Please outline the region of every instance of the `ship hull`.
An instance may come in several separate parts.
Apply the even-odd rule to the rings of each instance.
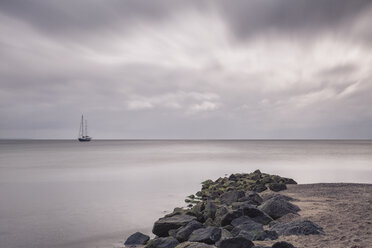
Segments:
[[[81,142],[87,142],[91,141],[91,138],[79,138],[77,139]]]

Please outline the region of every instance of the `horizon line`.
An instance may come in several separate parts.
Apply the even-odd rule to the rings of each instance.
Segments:
[[[133,138],[126,139],[124,138],[118,139],[100,138],[98,139],[92,139],[92,141],[309,141],[313,140],[324,141],[337,141],[341,140],[348,141],[371,141],[372,138],[367,138],[363,139],[359,138],[277,138],[279,139],[271,138],[214,138],[205,138],[207,139],[199,138],[137,138],[139,139]],[[44,138],[40,139],[36,138],[0,138],[0,140],[23,140],[46,141],[73,141],[78,139],[54,139]]]

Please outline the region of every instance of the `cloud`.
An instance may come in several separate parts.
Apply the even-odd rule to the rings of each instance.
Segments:
[[[345,64],[340,64],[333,66],[329,68],[323,69],[325,70],[320,71],[320,74],[323,76],[342,76],[356,72],[358,69],[357,65],[353,63],[349,63]]]
[[[213,110],[217,108],[218,104],[216,101],[218,100],[219,96],[216,94],[208,92],[188,92],[181,91],[175,92],[168,93],[161,95],[157,95],[148,97],[140,96],[130,96],[131,99],[128,103],[128,110],[139,110],[155,108],[164,109],[169,109],[180,110],[184,113],[188,113],[190,112],[195,113],[200,111],[204,111]]]
[[[135,110],[150,109],[154,107],[150,102],[143,100],[144,101],[137,100],[133,100],[135,101],[130,101],[128,104],[128,109],[131,110]]]
[[[96,138],[313,138],[341,137],[363,138],[372,137],[372,117],[368,108],[372,103],[370,95],[372,88],[372,68],[369,24],[372,20],[370,1],[305,1],[301,0],[267,1],[151,1],[75,1],[15,1],[0,1],[0,117],[0,137],[62,138],[74,137],[81,113],[85,114],[90,121],[91,134]]]
[[[191,106],[190,105],[189,112],[194,113],[200,112],[203,111],[211,111],[217,109],[219,107],[217,103],[206,101],[204,101],[198,104],[195,104]]]
[[[311,38],[320,34],[318,33],[329,33],[331,28],[333,32],[338,32],[351,31],[354,22],[363,14],[371,10],[372,3],[367,0],[346,1],[330,0],[316,1],[298,0],[290,0],[278,1],[272,0],[264,1],[254,0],[246,1],[242,0],[234,1],[234,4],[220,0],[217,5],[220,13],[226,17],[233,33],[238,38],[245,39],[260,35],[264,35],[268,33],[274,33],[278,35],[296,37],[302,36],[306,38]]]

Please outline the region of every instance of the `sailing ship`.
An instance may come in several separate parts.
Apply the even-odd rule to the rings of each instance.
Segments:
[[[81,120],[79,132],[79,135],[78,140],[81,142],[87,142],[91,141],[92,138],[89,135],[88,137],[87,121],[86,119],[84,123],[84,118],[82,114]]]

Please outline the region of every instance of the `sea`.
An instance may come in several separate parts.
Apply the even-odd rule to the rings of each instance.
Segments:
[[[74,140],[0,140],[0,247],[9,248],[49,248],[58,247],[62,248],[123,247],[123,242],[133,232],[140,231],[150,234],[153,222],[176,207],[185,207],[185,197],[198,191],[201,187],[200,183],[207,179],[215,179],[234,173],[248,173],[258,169],[264,172],[292,178],[301,184],[328,182],[372,183],[372,140],[94,140],[85,144]]]

